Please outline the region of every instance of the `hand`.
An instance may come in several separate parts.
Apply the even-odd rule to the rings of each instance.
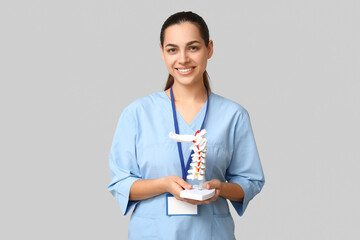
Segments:
[[[217,179],[213,179],[213,180],[205,182],[203,185],[204,186],[208,189],[215,189],[215,194],[212,198],[202,201],[195,200],[182,198],[181,200],[183,200],[194,205],[198,205],[207,204],[213,201],[216,201],[218,197],[220,194],[222,186],[222,182]]]
[[[192,188],[192,186],[181,178],[182,177],[171,175],[169,176],[164,177],[165,186],[166,192],[168,192],[172,194],[177,200],[184,200],[184,198],[181,198],[179,193],[185,189],[189,189],[188,190]]]

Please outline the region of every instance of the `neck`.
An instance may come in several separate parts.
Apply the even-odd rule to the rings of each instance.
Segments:
[[[207,98],[207,92],[206,88],[203,83],[203,81],[200,81],[191,85],[185,85],[178,83],[175,80],[173,87],[173,91],[174,97],[176,101],[187,102],[206,102]],[[210,96],[210,91],[209,94]]]

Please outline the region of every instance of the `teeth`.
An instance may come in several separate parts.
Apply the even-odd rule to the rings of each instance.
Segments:
[[[179,71],[184,73],[189,71],[193,69],[191,68],[187,69],[178,69]]]

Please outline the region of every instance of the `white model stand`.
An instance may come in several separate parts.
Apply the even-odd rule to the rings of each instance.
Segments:
[[[198,185],[194,185],[192,189],[188,190],[184,190],[180,192],[180,196],[181,198],[185,198],[197,200],[201,201],[206,200],[214,196],[215,194],[215,189],[210,189],[210,190],[202,188],[200,190]]]
[[[199,185],[194,185],[192,189],[188,190],[184,190],[180,193],[180,197],[192,199],[202,201],[210,198],[215,195],[215,189],[203,189],[202,185],[205,175],[205,171],[207,144],[207,139],[203,136],[207,133],[205,129],[201,130],[202,131],[197,131],[195,135],[181,135],[171,132],[168,136],[177,142],[193,142],[193,145],[189,148],[195,152],[191,155],[192,159],[190,166],[193,168],[188,170],[187,179],[191,179],[193,180],[197,178],[200,182]]]

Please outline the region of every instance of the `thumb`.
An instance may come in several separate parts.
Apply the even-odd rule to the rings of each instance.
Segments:
[[[185,189],[191,189],[192,187],[192,185],[191,185],[185,181],[181,178],[180,177],[177,181],[178,184]]]
[[[203,187],[204,185],[207,189],[211,189],[212,187],[212,185],[210,181],[206,181],[208,182],[203,183]]]

